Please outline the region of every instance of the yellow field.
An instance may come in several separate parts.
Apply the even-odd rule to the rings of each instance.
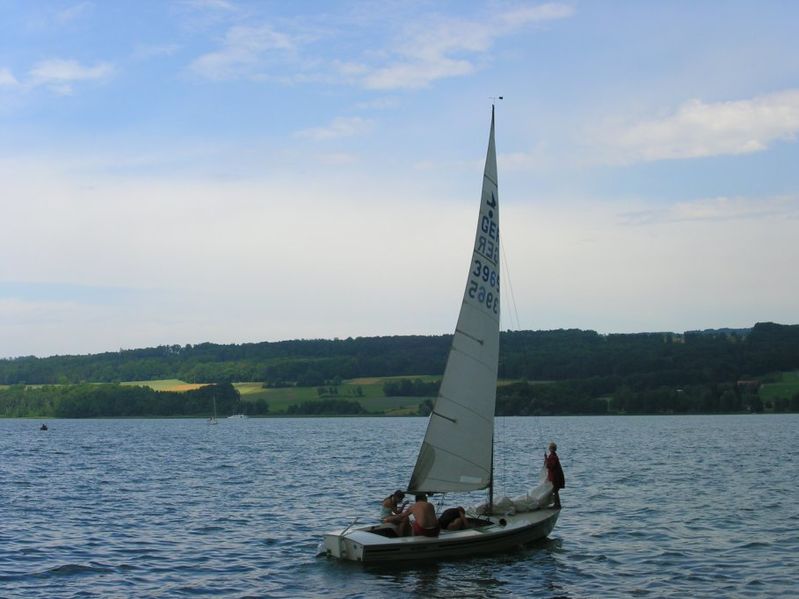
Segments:
[[[140,381],[130,381],[122,382],[121,385],[136,386],[142,386],[149,387],[157,391],[168,391],[183,392],[200,388],[206,386],[206,384],[191,384],[178,379],[160,379],[162,380]]]

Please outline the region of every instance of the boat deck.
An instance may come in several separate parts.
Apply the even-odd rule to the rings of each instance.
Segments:
[[[496,553],[513,549],[547,536],[554,527],[560,510],[544,509],[525,513],[494,518],[490,524],[457,531],[444,531],[437,537],[412,536],[391,538],[372,531],[383,527],[373,526],[345,529],[325,535],[324,543],[326,555],[348,560],[368,562],[388,562],[400,560],[424,560],[477,555],[485,553]]]

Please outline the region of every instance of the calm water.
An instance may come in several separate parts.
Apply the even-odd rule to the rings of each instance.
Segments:
[[[504,556],[395,568],[371,568],[315,557],[322,532],[354,519],[370,520],[383,496],[407,482],[426,421],[422,419],[252,419],[209,426],[201,420],[49,420],[50,430],[41,433],[35,420],[0,420],[0,597],[398,597],[408,593],[432,597],[799,597],[799,415],[772,416],[533,418],[498,418],[498,467],[506,482],[500,492],[516,496],[532,485],[546,440],[557,439],[567,479],[560,521],[549,540]]]

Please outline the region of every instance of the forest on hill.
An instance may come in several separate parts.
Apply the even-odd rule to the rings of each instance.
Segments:
[[[747,330],[716,330],[676,333],[602,334],[584,330],[510,331],[501,333],[500,378],[518,382],[498,388],[497,414],[726,412],[761,411],[765,408],[758,394],[759,384],[774,374],[799,369],[799,326],[760,322]],[[385,394],[436,395],[429,382],[417,389],[409,380],[418,375],[442,375],[451,340],[451,335],[347,338],[342,340],[303,340],[226,345],[207,343],[183,346],[175,345],[80,356],[24,357],[0,360],[0,385],[28,388],[35,385],[78,385],[173,378],[193,383],[218,384],[246,381],[262,382],[265,387],[313,387],[361,377],[408,377],[409,383],[395,382]],[[785,397],[767,407],[773,411],[799,410],[799,398]],[[320,407],[310,404],[305,409],[312,413]],[[261,405],[259,414],[269,409]]]

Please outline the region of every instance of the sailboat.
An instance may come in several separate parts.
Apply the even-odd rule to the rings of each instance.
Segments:
[[[208,424],[211,425],[218,425],[217,414],[216,401],[215,396],[212,396],[213,404],[213,416],[208,419]]]
[[[469,518],[471,527],[456,531],[442,530],[438,537],[414,536],[398,537],[393,527],[385,524],[356,526],[356,522],[345,528],[324,535],[323,553],[334,558],[371,563],[463,557],[503,552],[546,537],[555,526],[560,510],[545,507],[547,499],[528,501],[524,509],[501,508],[493,502],[493,436],[499,349],[500,302],[499,213],[496,156],[494,133],[494,109],[493,105],[478,221],[467,281],[448,359],[439,391],[407,490],[412,494],[436,494],[489,489],[489,500],[485,509]]]

